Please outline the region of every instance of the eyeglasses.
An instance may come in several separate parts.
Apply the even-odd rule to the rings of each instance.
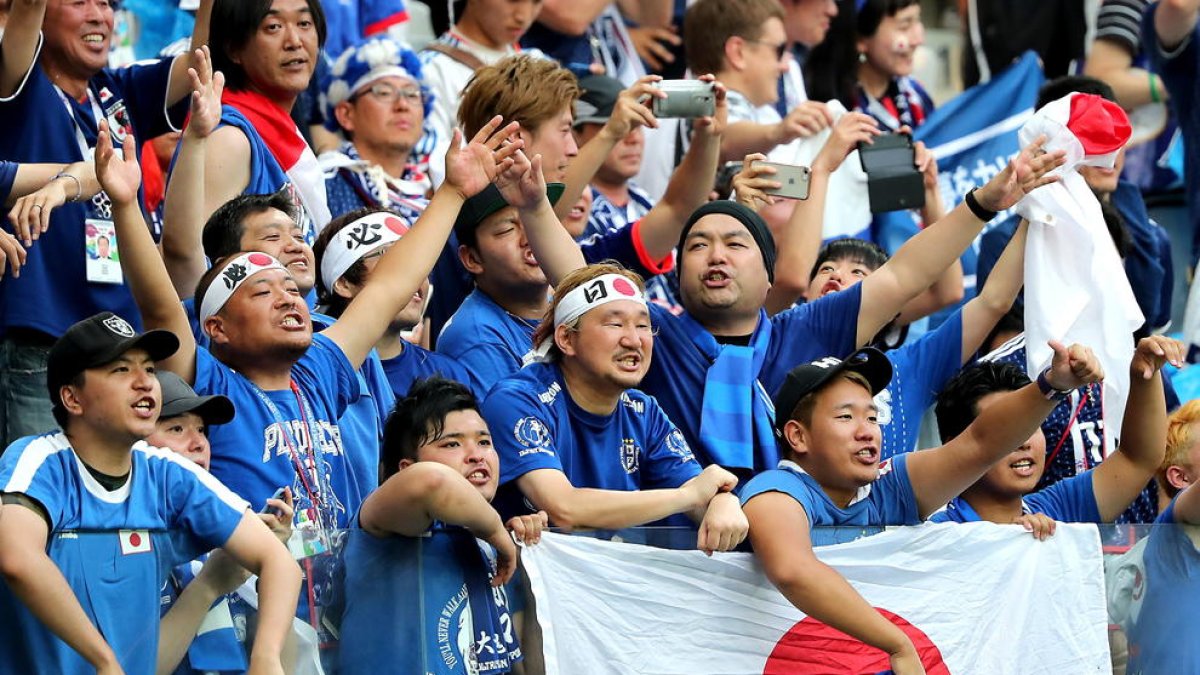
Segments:
[[[409,105],[417,105],[423,102],[423,93],[419,88],[409,87],[401,89],[385,83],[376,83],[351,97],[351,103],[364,95],[369,94],[382,103],[393,105],[399,98],[403,98]]]
[[[788,43],[786,42],[778,44],[758,40],[754,40],[743,38],[744,42],[765,46],[767,46],[775,51],[777,61],[781,61],[788,50]]]

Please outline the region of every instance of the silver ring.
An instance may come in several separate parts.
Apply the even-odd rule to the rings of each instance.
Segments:
[[[41,210],[44,208],[43,205],[39,204],[36,204],[31,207],[31,208],[35,208]]]

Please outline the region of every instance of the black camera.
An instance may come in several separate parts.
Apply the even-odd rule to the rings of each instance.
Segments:
[[[867,176],[870,208],[872,214],[898,210],[921,208],[926,204],[923,177],[915,166],[915,152],[911,137],[907,134],[894,133],[876,137],[871,145],[860,141],[858,149],[862,167]]]

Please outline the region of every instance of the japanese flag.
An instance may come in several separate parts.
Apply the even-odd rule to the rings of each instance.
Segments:
[[[150,552],[152,549],[150,534],[147,530],[119,530],[119,536],[122,555]]]

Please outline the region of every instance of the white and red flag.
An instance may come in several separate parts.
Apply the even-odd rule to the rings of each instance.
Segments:
[[[540,544],[522,551],[542,626],[547,675],[590,673],[718,675],[801,675],[874,674],[890,672],[886,654],[801,613],[771,585],[750,553],[715,554],[712,559],[697,551],[677,551],[547,533]],[[1074,675],[1111,672],[1100,540],[1095,527],[1061,524],[1049,541],[1039,542],[1018,527],[975,523],[898,528],[847,544],[817,548],[818,558],[838,570],[867,601],[910,635],[930,675]]]

